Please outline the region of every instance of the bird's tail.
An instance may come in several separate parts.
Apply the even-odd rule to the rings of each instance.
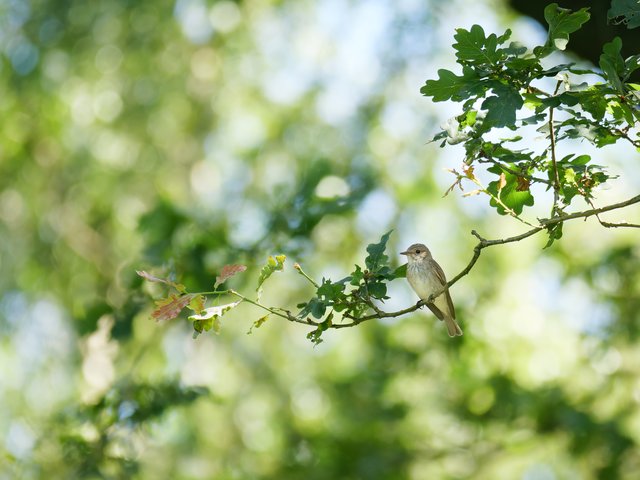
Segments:
[[[464,334],[463,333],[460,327],[453,318],[449,317],[445,317],[445,321],[447,328],[449,337],[461,336]]]

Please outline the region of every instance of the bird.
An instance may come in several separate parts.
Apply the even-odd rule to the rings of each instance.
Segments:
[[[431,295],[445,288],[444,292],[434,299],[432,303],[426,303],[427,307],[433,312],[438,319],[445,322],[449,337],[461,336],[463,332],[455,320],[455,309],[449,291],[446,287],[447,281],[444,272],[440,266],[433,258],[430,251],[424,244],[418,243],[412,245],[405,251],[400,253],[407,256],[408,261],[406,277],[410,285],[421,300],[428,300]]]

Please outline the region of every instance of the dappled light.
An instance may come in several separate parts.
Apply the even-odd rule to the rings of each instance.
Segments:
[[[608,39],[598,67],[570,54],[572,34],[590,17],[587,11],[549,10],[551,32],[499,1],[187,0],[149,2],[8,0],[0,10],[0,478],[259,479],[633,479],[640,468],[640,295],[638,87],[628,77],[640,66],[637,59],[622,59],[616,40]],[[423,242],[446,275],[420,299],[408,283],[403,250]],[[430,306],[449,292],[463,335],[450,338]],[[634,23],[622,10],[616,21]]]

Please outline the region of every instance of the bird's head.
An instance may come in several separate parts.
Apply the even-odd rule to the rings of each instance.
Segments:
[[[431,254],[429,250],[425,245],[420,243],[416,243],[411,245],[406,251],[401,252],[402,255],[406,255],[410,263],[418,261],[422,261],[426,259],[431,258]]]

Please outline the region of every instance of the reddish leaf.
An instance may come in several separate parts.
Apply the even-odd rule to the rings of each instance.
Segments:
[[[177,317],[183,309],[190,303],[194,296],[193,294],[189,294],[180,296],[172,295],[168,298],[156,301],[157,308],[152,312],[152,317],[157,321],[171,320]]]
[[[246,270],[248,268],[244,265],[238,264],[232,264],[230,265],[225,265],[222,269],[220,273],[216,278],[216,280],[214,288],[216,288],[225,281],[229,278],[233,276]]]

